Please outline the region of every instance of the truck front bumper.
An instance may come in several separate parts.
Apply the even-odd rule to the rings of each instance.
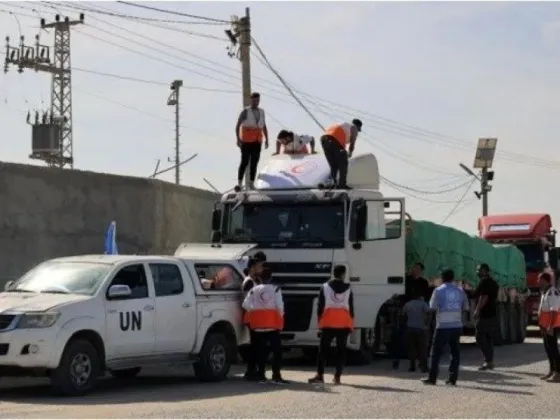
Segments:
[[[16,372],[30,370],[37,370],[53,368],[57,366],[51,366],[51,359],[52,351],[55,345],[56,337],[56,332],[49,328],[43,329],[16,329],[0,332],[0,376],[3,374],[7,376],[12,372]]]
[[[318,347],[320,342],[320,331],[317,329],[311,329],[304,332],[297,332],[281,331],[282,347],[286,348]],[[354,350],[358,350],[360,347],[360,329],[355,329],[349,336],[347,348]],[[330,346],[335,346],[334,339]]]

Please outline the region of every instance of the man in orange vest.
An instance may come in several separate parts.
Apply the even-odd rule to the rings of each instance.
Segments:
[[[315,140],[312,136],[308,135],[297,135],[290,131],[286,130],[281,130],[277,136],[276,151],[273,155],[276,155],[280,153],[282,146],[284,154],[308,154],[309,150],[306,144],[309,144],[311,149],[311,153],[315,155]]]
[[[560,302],[559,291],[552,285],[552,277],[549,272],[544,272],[539,275],[539,287],[541,291],[541,299],[538,314],[539,325],[549,363],[549,373],[540,378],[549,382],[560,382],[560,352],[558,348],[558,332],[560,328],[560,318],[558,306]]]
[[[326,158],[331,170],[331,177],[334,184],[339,188],[347,188],[348,159],[351,157],[354,150],[357,137],[362,128],[362,123],[359,119],[355,119],[350,123],[342,123],[334,124],[326,128],[325,132],[321,138],[321,142]],[[337,177],[340,172],[340,176],[337,183]],[[348,151],[345,149],[348,145]]]
[[[265,268],[261,275],[263,283],[255,285],[250,291],[243,302],[243,307],[247,312],[248,316],[247,319],[250,328],[253,332],[253,339],[255,340],[256,354],[257,376],[262,383],[267,381],[265,370],[266,360],[268,353],[267,346],[270,344],[273,353],[272,370],[272,381],[276,383],[286,383],[281,374],[282,353],[280,332],[283,328],[284,324],[284,305],[282,295],[280,288],[270,283],[271,274],[269,269]]]
[[[341,376],[345,360],[348,336],[353,329],[354,310],[353,305],[353,295],[349,284],[344,282],[344,278],[346,274],[346,267],[342,265],[336,265],[333,271],[333,279],[323,285],[320,292],[318,302],[318,312],[317,312],[321,334],[317,365],[317,373],[313,378],[309,379],[308,383],[324,383],[324,377],[325,359],[330,347],[331,343],[335,338],[337,350],[335,373],[333,383],[336,385],[340,384]]]
[[[238,183],[237,185],[240,189],[247,167],[249,167],[249,176],[250,182],[247,188],[252,188],[256,175],[262,147],[263,136],[265,140],[265,149],[269,147],[268,136],[268,132],[265,119],[265,113],[263,109],[259,107],[260,101],[260,94],[255,92],[251,96],[251,105],[243,110],[240,114],[236,126],[236,142],[241,151],[241,159],[238,171]]]

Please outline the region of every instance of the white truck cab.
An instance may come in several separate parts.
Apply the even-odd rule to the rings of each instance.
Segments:
[[[214,209],[212,242],[223,244],[257,244],[258,249],[264,251],[273,274],[273,280],[282,287],[285,305],[285,327],[282,333],[283,346],[313,351],[319,343],[316,310],[318,292],[322,284],[330,279],[335,264],[347,266],[347,281],[351,283],[354,294],[355,328],[349,339],[348,346],[367,360],[378,350],[382,342],[381,331],[383,321],[379,315],[382,307],[392,296],[404,293],[405,263],[405,217],[404,198],[385,198],[379,190],[380,177],[377,160],[372,153],[350,158],[348,176],[349,190],[330,190],[317,187],[329,181],[331,171],[323,155],[276,155],[264,164],[255,182],[255,190],[225,193]]]
[[[182,244],[174,256],[160,256],[94,255],[67,257],[47,261],[35,267],[19,279],[6,285],[6,291],[0,294],[0,376],[49,376],[53,385],[65,395],[83,394],[95,386],[98,378],[106,371],[117,377],[135,377],[144,366],[193,364],[196,377],[205,381],[217,381],[225,378],[237,356],[237,346],[248,341],[242,323],[240,284],[243,280],[241,258],[252,246],[238,245],[210,254],[210,245]],[[217,273],[229,282],[210,288],[203,288],[202,276],[211,279],[218,278]]]

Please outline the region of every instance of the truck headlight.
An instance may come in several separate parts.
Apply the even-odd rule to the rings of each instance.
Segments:
[[[60,312],[44,312],[40,313],[29,313],[23,314],[18,323],[17,328],[21,329],[40,328],[46,328],[50,327],[55,324],[60,316]]]

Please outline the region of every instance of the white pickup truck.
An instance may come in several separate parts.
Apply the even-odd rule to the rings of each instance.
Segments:
[[[228,376],[230,365],[237,359],[237,346],[247,342],[247,335],[243,326],[240,302],[243,262],[239,259],[253,247],[245,245],[216,248],[202,244],[182,244],[174,256],[125,256],[95,255],[67,257],[47,261],[35,267],[15,282],[9,282],[0,297],[0,376],[48,376],[55,388],[65,395],[81,395],[94,388],[98,379],[107,371],[117,377],[135,377],[145,366],[193,364],[196,377],[204,381],[220,381]],[[217,279],[223,279],[215,288],[211,284]]]

